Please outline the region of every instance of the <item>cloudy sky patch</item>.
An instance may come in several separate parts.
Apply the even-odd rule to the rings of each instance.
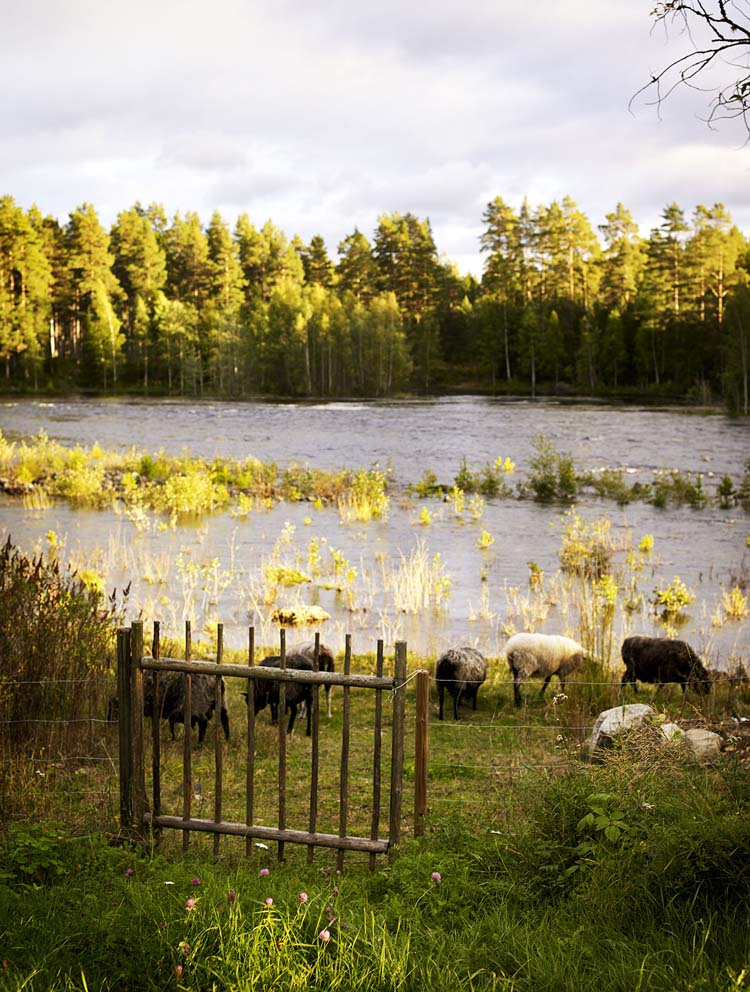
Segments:
[[[231,225],[245,211],[259,227],[269,218],[290,236],[322,234],[331,254],[356,225],[370,238],[381,213],[408,210],[431,220],[438,249],[466,271],[482,271],[478,242],[484,205],[497,194],[517,208],[526,195],[533,206],[569,195],[596,227],[621,200],[646,234],[667,204],[676,200],[689,216],[696,205],[724,202],[745,234],[750,230],[746,136],[737,124],[706,128],[707,96],[677,91],[658,114],[641,98],[629,109],[629,99],[654,71],[679,54],[687,40],[650,30],[653,0],[545,0],[520,6],[480,0],[468,5],[442,0],[403,5],[400,0],[321,0],[313,5],[293,0],[134,0],[126,6],[83,0],[30,0],[3,10],[0,56],[10,82],[0,93],[0,194],[11,194],[24,208],[34,203],[63,222],[82,201],[93,202],[106,226],[134,202],[161,202],[169,215],[195,209],[206,224],[217,208]]]

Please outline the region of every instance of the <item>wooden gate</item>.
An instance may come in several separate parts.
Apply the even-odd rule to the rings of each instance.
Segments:
[[[346,636],[343,672],[318,671],[319,634],[315,635],[314,671],[286,670],[285,630],[280,629],[280,669],[254,665],[254,628],[248,630],[248,665],[226,664],[223,660],[223,625],[218,625],[216,661],[192,661],[191,623],[185,625],[185,658],[160,658],[160,625],[155,622],[152,655],[145,654],[142,621],[118,632],[119,758],[121,824],[124,832],[140,839],[158,835],[162,829],[182,829],[184,850],[189,846],[191,831],[208,832],[214,836],[214,853],[218,855],[221,835],[245,837],[248,856],[254,839],[277,843],[279,860],[283,859],[285,843],[308,845],[308,861],[312,862],[314,847],[336,848],[340,868],[347,850],[369,853],[372,867],[376,857],[400,842],[402,814],[407,643],[395,643],[393,676],[384,676],[383,641],[377,641],[376,675],[351,674],[351,635]],[[213,727],[215,782],[213,819],[203,819],[193,816],[192,735],[186,718],[183,742],[183,816],[162,814],[160,721],[156,712],[152,718],[152,798],[148,803],[145,771],[143,671],[152,671],[154,709],[159,698],[159,677],[162,672],[184,672],[183,714],[192,714],[192,676],[198,674],[214,676],[216,687]],[[255,771],[255,715],[253,705],[247,706],[246,800],[245,822],[225,821],[222,814],[224,744],[221,725],[222,677],[245,679],[251,701],[256,678],[279,681],[278,758],[278,821],[275,826],[255,824],[254,799]],[[313,690],[309,818],[305,829],[293,829],[287,825],[287,743],[285,705],[286,682],[311,683]],[[375,691],[372,775],[372,818],[369,838],[348,834],[350,719],[350,689],[356,687]],[[338,834],[322,833],[317,830],[319,750],[319,686],[343,686]],[[415,832],[420,834],[426,811],[427,727],[428,672],[417,672],[416,776],[415,781]],[[380,837],[382,758],[383,691],[392,694],[392,728],[387,837]]]

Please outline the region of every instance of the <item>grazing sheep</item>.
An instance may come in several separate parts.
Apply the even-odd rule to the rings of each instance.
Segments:
[[[437,684],[439,701],[439,720],[443,719],[444,692],[446,688],[453,698],[454,720],[459,720],[459,709],[462,697],[472,700],[473,710],[477,709],[477,693],[487,674],[487,661],[478,650],[470,646],[459,646],[447,650],[438,658],[435,668],[435,679]]]
[[[622,678],[622,684],[631,683],[637,693],[636,679],[649,683],[663,683],[676,682],[680,683],[684,697],[688,683],[703,695],[710,691],[710,676],[697,654],[685,641],[643,636],[631,636],[624,640],[621,647],[621,655],[627,669]]]
[[[335,672],[334,655],[332,649],[321,642],[319,645],[319,652],[318,656],[319,664],[319,671],[326,672]],[[312,640],[299,645],[295,645],[290,648],[291,653],[306,655],[312,663],[314,659],[315,642]],[[330,698],[332,685],[325,685],[326,703],[326,715],[330,719],[332,715]],[[302,716],[302,710],[300,712]]]
[[[292,734],[298,708],[303,701],[306,705],[307,722],[306,735],[311,736],[312,685],[308,683],[291,682],[286,682],[286,708],[290,713],[287,733]],[[278,680],[254,679],[254,710],[256,714],[270,704],[273,725],[278,722],[279,697],[280,682]],[[313,662],[307,655],[294,652],[286,656],[286,670],[313,671]],[[281,656],[269,656],[259,663],[263,667],[281,668]],[[249,693],[244,693],[245,699],[249,700]]]
[[[176,671],[159,671],[159,698],[156,709],[160,718],[168,721],[172,740],[175,739],[174,726],[178,723],[184,723],[184,696],[185,688],[184,673]],[[212,717],[215,707],[215,676],[204,674],[193,674],[191,682],[191,727],[198,726],[198,743],[203,744],[208,722]],[[154,670],[146,669],[143,673],[143,704],[144,716],[153,718],[155,710],[154,704]],[[220,717],[226,740],[230,737],[229,719],[226,704],[226,687],[222,677],[221,684],[222,701]],[[112,696],[109,702],[107,718],[109,722],[116,719],[119,712],[119,701],[117,696]]]
[[[543,695],[553,674],[557,674],[563,691],[567,675],[582,664],[585,654],[583,647],[573,639],[560,635],[551,635],[539,633],[519,633],[511,637],[506,644],[506,658],[513,676],[515,705],[520,707],[522,700],[519,683],[534,677],[545,679],[539,695]]]

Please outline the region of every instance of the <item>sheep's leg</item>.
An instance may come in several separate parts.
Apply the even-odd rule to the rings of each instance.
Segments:
[[[331,701],[331,686],[326,684],[325,690],[326,698],[327,716],[328,720],[332,718]]]
[[[632,684],[634,692],[638,692],[636,681],[635,677],[631,675],[628,671],[623,674],[621,682],[621,686],[624,686],[628,683]]]
[[[454,720],[459,720],[459,710],[461,699],[462,694],[462,690],[459,690],[456,694],[454,698]]]
[[[198,744],[201,745],[203,744],[207,727],[207,721],[203,719],[199,718],[194,718],[194,720],[190,722],[192,727],[193,722],[197,722],[198,726]]]
[[[221,713],[221,721],[225,736],[225,740],[229,741],[230,737],[230,732],[228,714],[227,710],[224,708],[222,708]]]
[[[474,692],[472,699],[472,708],[475,712],[477,709],[477,694],[478,690]]]
[[[521,693],[519,684],[518,673],[514,671],[513,676],[514,703],[516,707],[520,707],[522,703]]]
[[[287,731],[288,734],[292,734],[297,713],[297,703],[292,703],[287,705],[290,712],[290,716]]]
[[[443,721],[443,714],[444,692],[444,687],[442,683],[439,683],[438,686],[439,710],[439,719]]]
[[[307,713],[306,736],[311,737],[311,720],[312,704],[312,700],[309,700],[306,707]]]
[[[540,696],[544,696],[547,687],[549,683],[551,678],[551,674],[548,674],[544,680],[540,692]]]

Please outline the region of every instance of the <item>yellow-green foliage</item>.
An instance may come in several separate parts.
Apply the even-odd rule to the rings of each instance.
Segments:
[[[290,587],[310,582],[311,580],[310,576],[295,568],[273,563],[269,563],[264,566],[264,577],[267,584],[271,586],[276,586]]]
[[[689,591],[679,577],[675,577],[669,585],[661,588],[657,587],[653,590],[652,603],[656,611],[665,619],[673,619],[677,617],[690,605],[695,601],[695,594]]]
[[[587,578],[596,578],[607,573],[610,569],[614,546],[610,536],[611,522],[603,517],[591,522],[586,521],[573,510],[565,514],[566,519],[561,548],[559,555],[563,571]]]
[[[210,476],[196,468],[184,474],[171,475],[155,494],[156,508],[181,516],[198,515],[221,508],[228,502],[229,496],[226,484],[214,482]]]
[[[361,469],[351,478],[348,490],[338,495],[338,506],[341,517],[345,521],[367,522],[373,519],[383,519],[387,514],[389,503],[389,499],[386,493],[386,487],[387,481],[385,475],[377,469],[367,470]]]
[[[424,526],[429,526],[432,522],[432,516],[430,512],[426,507],[422,507],[420,511],[419,518],[419,523]]]
[[[448,493],[446,497],[446,501],[453,504],[456,515],[459,516],[464,512],[465,506],[465,491],[458,486],[454,486]]]
[[[725,615],[729,618],[735,620],[739,620],[747,618],[749,614],[748,598],[738,586],[733,586],[731,589],[722,591],[722,605]]]
[[[495,543],[495,537],[486,531],[482,531],[481,535],[477,540],[477,546],[482,550],[486,550]]]

